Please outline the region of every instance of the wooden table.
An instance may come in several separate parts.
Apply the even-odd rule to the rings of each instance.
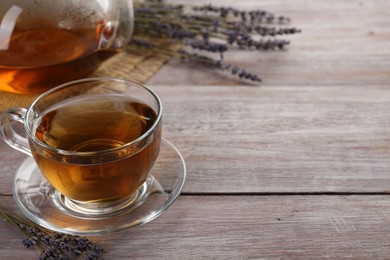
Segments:
[[[249,52],[227,56],[227,61],[246,67],[263,77],[262,86],[250,86],[227,80],[225,76],[209,69],[185,65],[174,59],[147,83],[162,97],[165,108],[164,134],[182,153],[188,166],[188,177],[183,193],[172,207],[155,220],[141,227],[97,238],[106,250],[105,259],[197,259],[201,258],[238,259],[388,259],[390,253],[390,2],[386,0],[311,1],[301,0],[227,0],[224,4],[244,9],[259,8],[290,17],[293,25],[302,29],[303,33],[289,37],[292,43],[286,52]],[[27,158],[0,141],[0,203],[16,209],[11,193],[12,178],[21,161]],[[0,221],[0,259],[38,259],[35,251],[22,248],[21,236],[6,224]],[[209,0],[202,0],[197,3],[209,3]]]

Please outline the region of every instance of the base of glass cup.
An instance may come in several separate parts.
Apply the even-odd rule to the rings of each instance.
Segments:
[[[183,188],[186,177],[186,168],[184,160],[179,151],[169,142],[163,138],[160,149],[160,153],[151,171],[149,177],[137,192],[128,197],[110,204],[89,204],[88,207],[67,198],[55,190],[47,181],[40,172],[33,158],[30,157],[23,161],[16,173],[13,185],[13,193],[15,201],[19,208],[29,219],[37,224],[54,231],[71,234],[84,235],[99,235],[127,229],[147,223],[156,218],[171,206],[175,201]]]
[[[149,195],[151,194],[154,180],[153,176],[149,176],[145,182],[139,187],[137,191],[130,195],[124,198],[117,200],[113,201],[99,202],[83,202],[74,200],[69,198],[65,196],[59,192],[53,189],[48,193],[56,207],[60,210],[66,214],[77,218],[88,219],[98,219],[109,218],[113,216],[122,214],[127,213],[131,211],[145,202]],[[155,190],[152,192],[156,192]]]

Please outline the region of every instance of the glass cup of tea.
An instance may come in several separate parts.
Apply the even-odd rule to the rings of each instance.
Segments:
[[[81,0],[63,1],[41,0],[0,0],[0,91],[24,94],[41,93],[49,89],[69,81],[84,78],[91,75],[101,63],[125,47],[133,33],[133,7],[132,0]]]
[[[127,208],[140,203],[145,199],[151,184],[149,176],[160,150],[162,127],[162,105],[160,99],[151,89],[127,80],[112,78],[88,78],[67,83],[46,92],[37,98],[28,109],[14,108],[3,112],[0,117],[0,136],[12,147],[33,157],[41,173],[55,190],[54,203],[61,204],[62,210],[71,215],[84,219],[102,219],[121,213]],[[17,128],[21,122],[24,126],[25,138]]]

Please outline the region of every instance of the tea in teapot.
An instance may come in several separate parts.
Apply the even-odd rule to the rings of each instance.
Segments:
[[[71,0],[63,1],[41,0],[1,0],[0,5],[0,90],[15,93],[39,93],[47,90],[62,83],[88,76],[96,70],[102,62],[121,50],[127,43],[132,35],[133,25],[133,8],[131,0]]]

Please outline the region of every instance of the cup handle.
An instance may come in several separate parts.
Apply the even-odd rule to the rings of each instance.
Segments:
[[[25,117],[28,109],[22,108],[12,108],[5,111],[0,115],[0,135],[8,145],[15,149],[28,155],[32,156],[31,152],[29,148],[28,141],[26,137],[19,134],[15,129],[12,122],[18,122],[16,123],[24,124]]]

